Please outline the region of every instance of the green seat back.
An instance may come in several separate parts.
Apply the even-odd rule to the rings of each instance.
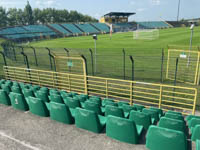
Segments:
[[[143,112],[150,115],[152,119],[153,117],[157,123],[158,120],[159,122],[159,115],[157,111],[152,109],[145,108],[141,111]]]
[[[101,107],[102,105],[101,99],[97,98],[91,98],[87,100],[95,103],[98,103]]]
[[[200,119],[200,116],[190,115],[189,114],[186,118],[186,121],[189,121],[194,118]]]
[[[84,95],[77,95],[73,98],[77,98],[80,102],[85,102],[86,101],[88,96]]]
[[[127,102],[120,101],[117,103],[119,107],[122,107],[124,105],[129,105],[129,103]]]
[[[151,125],[147,133],[146,140],[146,147],[151,150],[187,150],[187,143],[185,134],[183,132],[170,129],[155,126]]]
[[[58,103],[64,104],[64,102],[61,96],[54,93],[55,94],[51,94],[50,97],[50,101]]]
[[[11,105],[11,102],[9,97],[6,91],[2,90],[0,90],[0,103],[5,105],[9,105],[7,106]]]
[[[102,100],[102,106],[105,106],[105,102],[109,101],[110,102],[114,102],[114,100],[109,98],[106,98]]]
[[[114,102],[110,101],[105,101],[104,104],[106,107],[107,105],[114,106],[118,106],[118,104]]]
[[[3,90],[7,92],[8,95],[11,91],[11,89],[9,85],[3,84],[2,83],[1,87]]]
[[[71,93],[68,93],[64,91],[62,91],[61,94],[62,98],[64,99],[68,97],[72,97]]]
[[[200,150],[200,140],[196,140],[196,150]]]
[[[25,111],[29,110],[28,104],[27,103],[23,95],[21,94],[11,92],[9,95],[11,102],[13,108]]]
[[[163,117],[162,117],[159,122],[158,126],[161,127],[175,130],[184,132],[185,134],[186,130],[186,129],[184,121],[180,120],[174,119]]]
[[[165,113],[165,117],[173,119],[176,119],[184,121],[184,117],[183,116],[178,114],[179,115],[171,113],[170,113],[166,112],[168,113]]]
[[[31,88],[34,92],[35,94],[39,89],[40,91],[40,86],[36,85],[32,86]]]
[[[138,144],[139,140],[139,135],[138,135],[135,123],[131,120],[126,119],[124,118],[113,116],[108,116],[108,118],[106,124],[106,134],[107,136],[120,141],[132,144]]]
[[[192,133],[192,138],[191,136],[192,141],[200,140],[200,124],[198,125],[196,125],[193,130]]]
[[[70,93],[72,96],[73,97],[77,96],[78,94],[74,92],[70,92]]]
[[[5,82],[6,87],[7,86],[11,86],[10,87],[13,85],[12,81],[8,80]]]
[[[155,110],[159,113],[160,116],[163,116],[163,110],[155,107],[150,107],[150,109]]]
[[[167,113],[169,113],[177,115],[181,115],[182,117],[182,113],[169,110]]]
[[[143,129],[146,129],[147,130],[152,123],[151,122],[151,116],[148,114],[142,112],[136,111],[134,111],[134,110],[130,112],[130,114],[129,119],[134,121],[136,123],[134,124],[141,125],[145,128]]]
[[[197,125],[200,125],[200,119],[194,118],[192,119],[191,119],[190,123],[188,125],[189,128],[193,128]]]
[[[75,98],[68,97],[64,99],[65,104],[70,108],[74,108],[74,109],[78,107],[81,107],[80,101],[79,100]]]
[[[49,91],[50,90],[46,87],[41,87],[40,90],[45,92],[48,93]]]
[[[85,107],[83,107],[87,110],[93,111],[100,115],[102,115],[102,112],[100,107],[99,104],[88,101],[85,102]]]
[[[118,107],[112,106],[107,105],[105,108],[105,116],[106,116],[110,115],[124,118],[124,114],[123,109]]]
[[[55,121],[61,122],[67,124],[73,124],[74,122],[74,118],[73,118],[71,113],[68,107],[64,104],[52,102],[50,102],[50,118],[53,120],[57,120]]]
[[[48,117],[49,116],[49,112],[46,106],[44,101],[38,98],[32,97],[28,97],[29,108],[32,113],[36,115],[44,117]]]
[[[49,102],[48,93],[46,91],[40,90],[36,92],[36,97],[39,98],[45,102]]]
[[[51,89],[49,93],[51,94],[49,95],[60,95],[60,92],[54,89]]]
[[[97,115],[98,114],[93,111],[87,110],[80,108],[76,108],[75,113],[75,121],[76,127],[84,129],[90,131],[97,133],[98,133],[102,132],[103,128],[104,130],[105,124],[101,124],[99,119]]]
[[[91,99],[95,99],[100,100],[102,99],[98,96],[92,96],[88,98]]]
[[[34,97],[34,93],[32,89],[25,89],[24,88],[23,93],[26,99],[27,98],[30,97],[28,96]]]
[[[12,92],[22,94],[21,88],[18,86],[12,86],[11,89]]]
[[[126,112],[130,113],[132,110],[135,110],[136,112],[137,108],[136,107],[124,104],[122,106],[123,111]]]
[[[142,105],[136,104],[132,105],[137,108],[138,111],[142,111],[145,107]]]

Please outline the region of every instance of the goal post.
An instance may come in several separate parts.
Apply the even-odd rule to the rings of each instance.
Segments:
[[[157,29],[140,29],[133,31],[133,39],[146,40],[154,40],[159,38],[159,30]]]

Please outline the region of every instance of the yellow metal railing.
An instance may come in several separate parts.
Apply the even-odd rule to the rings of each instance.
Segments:
[[[135,104],[133,103],[141,104],[148,107],[153,106],[160,108],[164,110],[170,110],[179,111],[185,114],[194,114],[195,110],[197,95],[197,89],[193,88],[184,87],[150,83],[133,81],[115,79],[92,76],[81,75],[65,73],[48,71],[31,69],[14,67],[4,66],[4,71],[6,79],[14,80],[27,83],[30,83],[42,86],[46,86],[52,88],[63,89],[67,91],[73,91],[79,93],[84,93],[90,95],[97,95],[106,98],[111,98],[117,101],[125,101],[130,103],[130,105]]]

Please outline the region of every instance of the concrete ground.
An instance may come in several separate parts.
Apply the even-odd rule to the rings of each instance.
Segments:
[[[80,129],[76,128],[75,125],[68,125],[64,124],[54,121],[49,118],[45,118],[39,117],[34,115],[29,112],[24,112],[16,110],[11,107],[3,106],[5,105],[0,105],[0,150],[146,150],[146,149],[144,144],[136,145],[128,144],[116,141],[108,137],[104,134],[97,134]]]
[[[39,117],[34,115],[29,112],[24,112],[16,110],[11,107],[8,107],[0,104],[0,150],[146,150],[144,142],[146,141],[142,140],[141,144],[135,145],[123,143],[112,139],[108,137],[104,134],[97,134],[80,129],[76,128],[75,125],[68,125],[64,124],[54,121],[49,118],[45,118]],[[192,150],[195,150],[195,143],[192,143]],[[145,135],[142,136],[145,137]]]

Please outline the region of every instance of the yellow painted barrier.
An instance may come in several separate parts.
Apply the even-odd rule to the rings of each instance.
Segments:
[[[93,76],[89,76],[77,74],[73,74],[61,72],[57,72],[40,70],[23,68],[4,66],[4,72],[6,79],[14,80],[21,82],[30,83],[51,88],[63,89],[63,90],[76,92],[78,93],[82,93],[90,95],[95,95],[99,96],[103,98],[111,98],[117,101],[125,101],[130,103],[130,105],[137,103],[137,104],[141,104],[148,107],[152,106],[164,109],[165,110],[170,110],[179,111],[185,114],[195,114],[195,110],[197,95],[197,89],[193,88],[160,84],[157,84],[142,82],[115,79],[111,78],[105,78]]]

